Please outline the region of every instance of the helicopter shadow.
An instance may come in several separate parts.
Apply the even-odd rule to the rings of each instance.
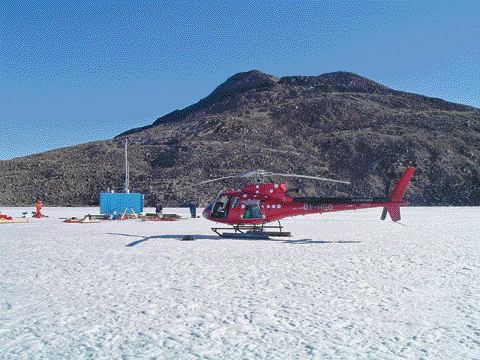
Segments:
[[[193,237],[194,240],[207,240],[220,241],[224,240],[233,241],[237,240],[246,241],[267,241],[294,245],[313,244],[348,244],[361,243],[361,241],[333,241],[323,240],[301,239],[295,239],[290,240],[280,239],[232,239],[224,238],[217,236],[213,235],[193,234],[187,234]],[[126,247],[134,247],[142,243],[150,240],[161,239],[168,239],[183,240],[186,235],[172,235],[161,235],[145,236],[132,234],[118,233],[107,233],[110,235],[120,236],[131,237],[137,238],[137,240],[131,242],[126,245]]]
[[[186,235],[161,235],[145,236],[132,234],[118,233],[106,233],[109,235],[121,236],[130,237],[134,237],[138,239],[138,240],[132,242],[126,245],[126,247],[133,247],[142,243],[150,240],[161,239],[169,239],[182,240]],[[196,240],[217,240],[222,239],[212,235],[206,235],[196,234],[192,235],[188,234]]]
[[[289,244],[352,244],[361,243],[361,241],[333,241],[323,240],[303,239],[299,239],[295,240],[285,240],[282,242]]]

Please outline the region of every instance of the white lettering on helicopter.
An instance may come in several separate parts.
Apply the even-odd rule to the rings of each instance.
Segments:
[[[318,205],[304,204],[303,207],[304,210],[322,210],[329,211],[333,210],[333,205],[331,204],[320,204]]]

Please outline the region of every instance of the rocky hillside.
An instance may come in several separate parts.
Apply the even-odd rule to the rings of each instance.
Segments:
[[[317,76],[296,76],[279,78],[256,71],[235,74],[198,103],[159,118],[149,126],[128,131],[109,141],[95,142],[16,159],[0,162],[0,205],[31,205],[38,195],[49,205],[92,205],[98,203],[98,193],[108,187],[121,189],[123,180],[123,144],[125,137],[130,141],[131,189],[143,192],[149,205],[157,198],[163,199],[168,206],[179,205],[192,198],[204,202],[225,187],[239,186],[238,181],[197,186],[198,180],[230,175],[258,168],[352,180],[351,186],[288,179],[287,184],[292,187],[301,187],[306,195],[384,194],[388,179],[397,177],[405,165],[414,164],[419,168],[406,198],[414,205],[480,205],[480,109],[414,94],[396,91],[358,75],[342,72],[330,73]]]

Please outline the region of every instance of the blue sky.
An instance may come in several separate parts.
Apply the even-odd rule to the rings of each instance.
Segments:
[[[352,71],[400,90],[415,92],[480,107],[480,1],[414,1],[368,2],[352,1],[222,1],[209,2],[177,1],[29,1],[2,1],[0,5],[0,159],[6,159],[84,142],[110,138],[127,129],[148,124],[163,114],[189,105],[207,95],[219,84],[235,73],[255,69],[279,76],[294,75],[316,75],[333,71]]]

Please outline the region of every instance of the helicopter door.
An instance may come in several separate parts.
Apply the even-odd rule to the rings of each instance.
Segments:
[[[263,216],[262,211],[260,206],[260,202],[255,200],[256,201],[250,201],[246,204],[245,205],[245,209],[243,217],[245,219],[259,219],[263,218]]]
[[[211,215],[214,218],[226,218],[227,216],[231,201],[231,195],[230,197],[226,196],[221,196],[214,203]]]

